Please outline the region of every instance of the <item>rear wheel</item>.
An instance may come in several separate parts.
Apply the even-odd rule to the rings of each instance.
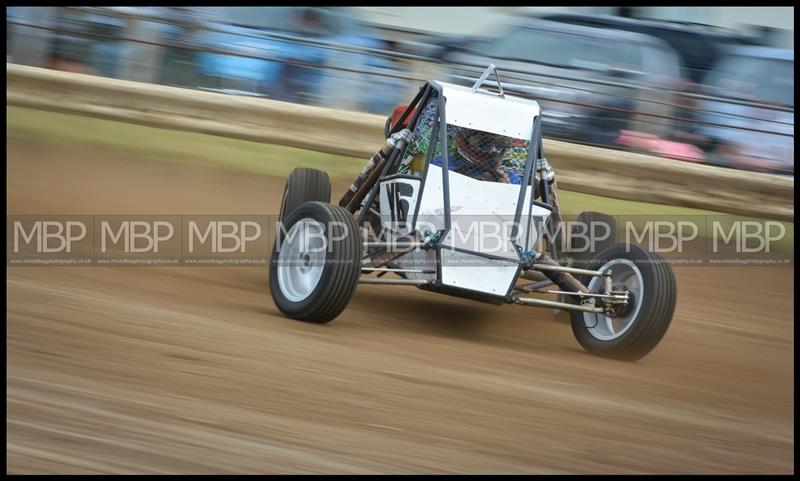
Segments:
[[[276,238],[276,246],[271,258],[269,285],[273,300],[281,312],[289,317],[315,323],[325,323],[334,319],[345,309],[357,286],[361,270],[361,240],[355,219],[351,213],[344,208],[321,202],[306,202],[292,211],[285,220],[283,229],[279,229]]]
[[[330,202],[331,190],[331,183],[327,173],[319,170],[307,168],[297,168],[292,171],[287,180],[282,201],[279,220],[283,220],[296,208],[303,203],[311,201]]]
[[[570,236],[570,245],[572,264],[576,267],[584,267],[597,254],[617,244],[618,240],[618,231],[616,219],[610,215],[589,211],[584,211],[577,216],[576,223],[572,225]]]
[[[660,255],[649,252],[637,245],[617,244],[598,254],[589,264],[588,269],[602,271],[611,270],[613,290],[626,290],[631,301],[613,315],[575,311],[571,312],[572,329],[579,343],[589,352],[600,356],[624,360],[636,360],[645,356],[660,342],[670,325],[675,309],[677,294],[676,281],[671,268]],[[594,293],[602,293],[604,281],[601,277],[582,276],[579,280]]]

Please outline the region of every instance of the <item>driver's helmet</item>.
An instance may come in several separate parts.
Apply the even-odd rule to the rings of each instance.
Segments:
[[[462,127],[457,127],[454,133],[454,139],[459,155],[474,167],[495,168],[499,166],[508,149],[512,146],[512,138],[483,131],[475,130]]]

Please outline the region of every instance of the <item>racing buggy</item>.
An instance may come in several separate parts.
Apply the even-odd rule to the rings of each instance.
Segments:
[[[612,242],[579,268],[559,257],[562,236],[555,173],[543,153],[541,111],[536,101],[507,95],[492,64],[471,88],[438,81],[426,81],[410,104],[401,108],[386,123],[386,144],[374,156],[336,205],[330,204],[331,184],[326,172],[300,167],[290,174],[284,191],[269,276],[271,295],[279,310],[288,317],[316,323],[328,323],[345,310],[358,284],[410,285],[433,292],[494,304],[511,303],[570,311],[572,329],[579,343],[592,354],[633,361],[646,355],[659,343],[671,322],[676,302],[676,282],[671,268],[662,257],[635,244]],[[483,88],[492,72],[498,88]],[[602,218],[603,214],[583,213],[583,220]]]

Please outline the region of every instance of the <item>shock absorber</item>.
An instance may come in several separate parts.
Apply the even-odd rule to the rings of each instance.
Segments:
[[[543,270],[543,274],[555,284],[559,286],[562,290],[570,292],[577,292],[590,293],[590,290],[586,287],[568,272],[557,270]],[[559,263],[555,261],[549,256],[547,254],[541,253],[536,259],[536,263],[561,267]]]
[[[339,206],[346,207],[350,204],[358,191],[374,170],[385,161],[389,159],[394,151],[399,145],[404,143],[405,135],[394,134],[388,138],[382,148],[371,157],[365,166],[339,201]]]

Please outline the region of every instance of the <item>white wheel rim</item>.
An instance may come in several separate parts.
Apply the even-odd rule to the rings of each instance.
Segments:
[[[321,278],[326,258],[326,249],[327,245],[324,233],[324,225],[311,218],[303,218],[292,226],[286,234],[281,246],[278,257],[277,274],[278,284],[281,292],[290,302],[301,302],[310,296],[318,284]]]
[[[630,293],[633,301],[633,305],[624,316],[614,317],[607,316],[601,313],[583,313],[585,324],[589,333],[597,339],[604,341],[612,341],[624,335],[636,321],[643,301],[643,278],[640,270],[632,261],[625,259],[613,259],[596,270],[604,272],[610,269],[612,273],[611,277],[613,286],[623,285]],[[590,292],[601,293],[603,289],[603,277],[593,277],[588,286]]]

